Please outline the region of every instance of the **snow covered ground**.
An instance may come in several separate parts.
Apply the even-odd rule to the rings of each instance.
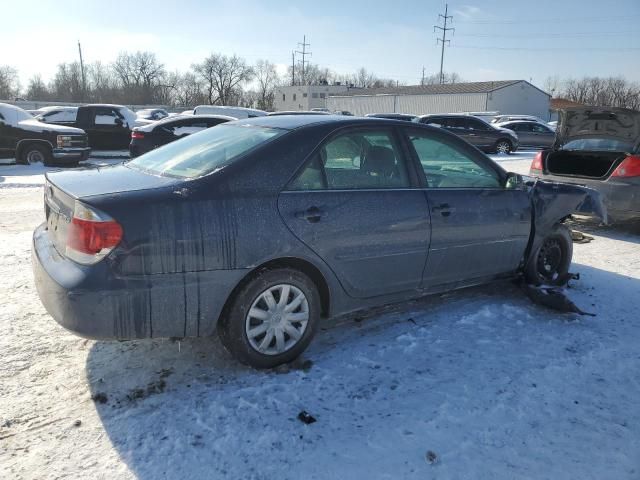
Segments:
[[[532,304],[512,283],[502,283],[403,304],[362,317],[327,322],[298,366],[262,373],[237,365],[215,340],[98,342],[81,339],[63,330],[46,314],[36,294],[30,267],[31,230],[42,220],[42,168],[0,165],[0,359],[0,479],[84,478],[297,479],[639,479],[640,471],[640,231],[579,226],[596,238],[592,243],[575,245],[573,271],[582,274],[569,291],[573,301],[596,317],[563,315]],[[496,157],[507,169],[527,173],[532,154],[524,152],[511,157]],[[318,421],[307,426],[296,417],[304,409]]]

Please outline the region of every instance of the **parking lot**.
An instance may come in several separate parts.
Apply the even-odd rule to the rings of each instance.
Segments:
[[[632,229],[573,224],[594,237],[592,243],[574,244],[573,272],[581,274],[568,291],[569,298],[595,317],[563,314],[532,304],[515,284],[501,283],[394,306],[365,316],[341,318],[326,324],[300,363],[272,371],[253,371],[232,360],[215,339],[96,342],[77,337],[60,328],[44,310],[35,291],[30,264],[31,231],[43,220],[42,187],[45,167],[0,165],[0,275],[3,291],[0,312],[0,478],[254,478],[488,478],[497,479],[530,478],[632,479],[640,476],[640,332],[637,321],[640,304],[640,232]],[[521,151],[515,155],[492,157],[509,170],[526,174],[534,152]],[[305,410],[317,421],[306,425],[296,417]],[[119,159],[92,158],[90,163],[109,164]]]

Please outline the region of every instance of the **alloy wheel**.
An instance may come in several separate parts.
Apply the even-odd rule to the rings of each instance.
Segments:
[[[498,153],[506,154],[510,152],[510,146],[508,142],[506,141],[501,141],[497,144],[496,149]]]
[[[543,244],[540,249],[537,260],[537,269],[540,276],[548,280],[552,280],[556,277],[563,258],[563,251],[559,241],[553,238],[551,239],[547,239]]]

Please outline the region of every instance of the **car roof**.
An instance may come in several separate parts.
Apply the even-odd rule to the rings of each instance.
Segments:
[[[313,125],[327,124],[354,125],[373,125],[378,124],[407,125],[407,121],[369,117],[361,117],[337,115],[280,115],[276,116],[265,116],[239,120],[233,123],[240,125],[256,126],[278,128],[290,130]]]

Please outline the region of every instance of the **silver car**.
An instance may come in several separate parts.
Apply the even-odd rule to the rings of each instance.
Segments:
[[[553,145],[555,137],[555,131],[543,124],[535,121],[511,121],[507,122],[493,124],[497,127],[508,129],[513,131],[517,134],[521,147],[548,148]]]
[[[549,180],[586,186],[601,192],[608,211],[610,222],[640,220],[640,111],[611,107],[590,107],[584,106],[569,108],[561,111],[555,141],[552,149],[539,152],[535,157],[530,168],[530,175]]]

